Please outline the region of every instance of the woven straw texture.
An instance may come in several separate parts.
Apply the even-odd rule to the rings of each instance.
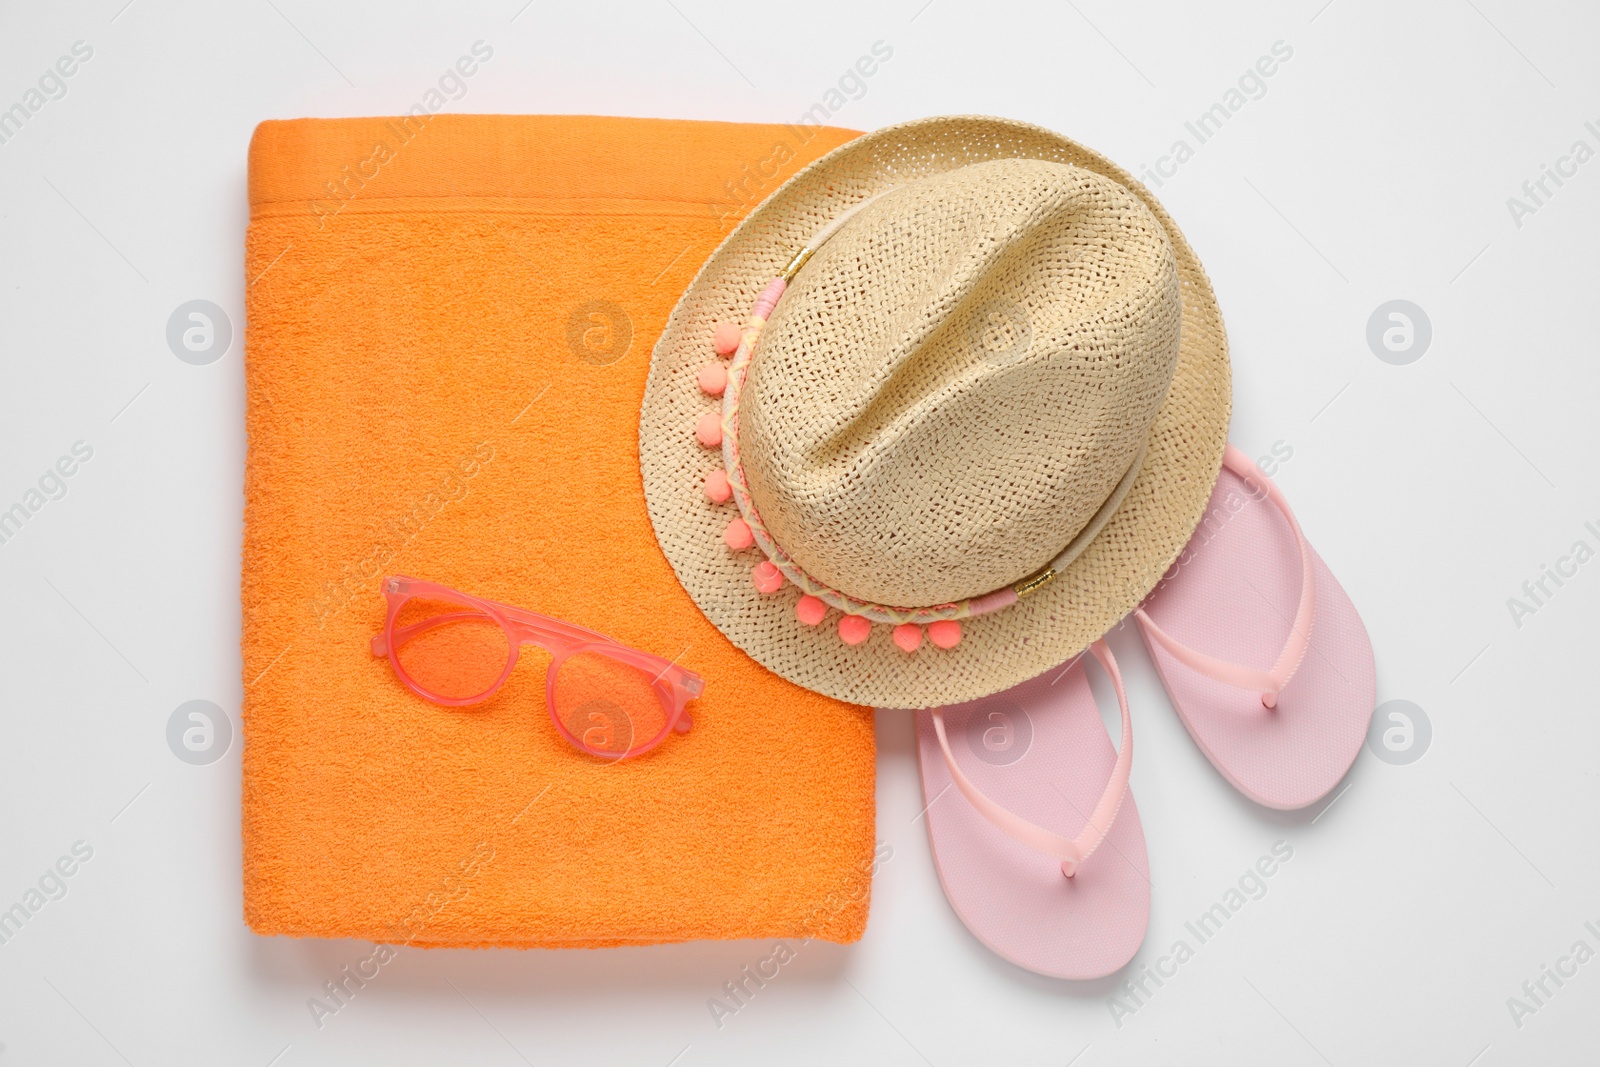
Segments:
[[[814,578],[862,599],[900,606],[933,605],[988,593],[1044,567],[1083,528],[1137,457],[1170,381],[1178,351],[1181,310],[1175,259],[1161,225],[1136,197],[1107,178],[1063,163],[1001,158],[906,184],[876,201],[827,242],[801,273],[770,321],[751,367],[741,417],[741,440],[750,493],[777,542]]]
[[[1182,549],[1210,498],[1226,438],[1231,389],[1225,335],[1212,289],[1192,249],[1151,194],[1108,160],[1050,131],[1003,119],[952,116],[901,124],[842,145],[776,190],[714,253],[678,304],[654,352],[641,415],[640,450],[646,502],[663,551],[700,609],[739,646],[784,678],[840,699],[877,706],[924,707],[975,699],[1019,683],[1079,653],[1139,603]],[[717,404],[697,387],[716,321],[744,321],[756,295],[812,235],[847,208],[892,189],[846,224],[801,272],[764,331],[750,375],[741,436],[751,493],[777,541],[815,577],[856,596],[914,607],[981,594],[1026,576],[1055,556],[1096,513],[1144,446],[1139,473],[1105,526],[1054,581],[1007,610],[965,621],[958,647],[903,653],[882,625],[859,647],[840,642],[835,611],[817,628],[797,621],[793,586],[765,596],[750,583],[757,552],[731,552],[720,539],[731,509],[707,501],[700,487],[721,456],[694,441],[695,421]]]

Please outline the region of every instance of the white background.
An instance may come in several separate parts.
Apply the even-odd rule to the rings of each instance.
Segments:
[[[1600,1023],[1600,960],[1589,962],[1519,1028],[1506,1002],[1600,922],[1600,729],[1596,693],[1600,561],[1589,562],[1518,628],[1505,603],[1599,521],[1596,306],[1600,162],[1590,162],[1518,226],[1505,202],[1600,120],[1599,18],[1591,5],[1474,0],[1125,5],[1102,0],[1030,6],[957,0],[756,4],[653,0],[630,7],[514,0],[469,4],[102,1],[0,7],[0,107],[9,107],[79,39],[94,55],[0,153],[0,508],[15,503],[76,440],[95,454],[0,552],[0,909],[15,903],[76,840],[95,853],[0,954],[0,1064],[671,1063],[1064,1063],[1493,1064],[1591,1062]],[[1234,441],[1254,456],[1291,446],[1277,480],[1363,615],[1377,651],[1379,701],[1413,700],[1433,721],[1433,744],[1419,762],[1395,767],[1364,752],[1330,809],[1274,815],[1234,795],[1188,741],[1131,631],[1113,637],[1135,701],[1138,754],[1132,780],[1148,836],[1154,896],[1150,933],[1135,967],[1155,961],[1277,839],[1296,850],[1269,888],[1119,1027],[1107,1005],[1114,983],[1065,984],[1024,973],[984,951],[948,909],[930,864],[910,720],[879,721],[878,836],[895,850],[877,877],[866,939],[854,946],[811,945],[719,1031],[705,1002],[771,945],[743,941],[600,951],[405,950],[319,1031],[305,1002],[371,944],[256,938],[241,921],[238,743],[209,767],[180,763],[164,738],[170,713],[188,699],[214,700],[236,721],[240,697],[238,575],[244,442],[241,358],[246,142],[262,118],[400,113],[479,38],[496,51],[452,110],[795,121],[880,39],[894,54],[831,122],[866,129],[929,113],[984,112],[1040,122],[1142,172],[1278,40],[1294,55],[1158,192],[1208,266],[1229,326],[1235,372]],[[179,362],[163,336],[172,309],[196,297],[220,303],[236,328],[232,350],[208,367]],[[1424,308],[1434,337],[1421,361],[1393,367],[1367,347],[1368,315],[1396,297]]]

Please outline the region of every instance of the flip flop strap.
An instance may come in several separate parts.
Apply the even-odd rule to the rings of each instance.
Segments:
[[[1070,878],[1107,836],[1127,792],[1132,760],[1132,734],[1128,703],[1122,679],[1113,655],[1104,641],[1095,641],[1090,650],[1110,677],[1119,703],[1122,727],[1121,742],[1116,761],[1101,797],[1077,836],[1070,839],[1047,830],[1013,813],[985,795],[961,770],[950,747],[943,718],[943,709],[934,709],[932,713],[934,728],[954,783],[975,809],[1000,830],[1029,847],[1062,859],[1062,873]]]
[[[1224,684],[1261,691],[1263,705],[1269,709],[1276,707],[1278,694],[1298,669],[1308,649],[1316,608],[1315,570],[1309,547],[1287,502],[1272,481],[1264,476],[1249,457],[1230,443],[1224,452],[1223,465],[1257,490],[1279,510],[1293,533],[1300,557],[1302,581],[1298,607],[1285,644],[1273,666],[1267,671],[1210,656],[1178,641],[1161,629],[1141,606],[1134,614],[1149,636],[1181,663]]]

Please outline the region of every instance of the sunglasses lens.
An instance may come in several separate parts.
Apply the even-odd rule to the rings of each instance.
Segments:
[[[552,706],[559,722],[584,750],[596,756],[618,758],[636,747],[658,740],[666,729],[667,711],[650,675],[633,666],[594,652],[580,652],[564,660],[557,669]]]
[[[415,684],[430,695],[447,700],[467,700],[485,694],[503,674],[510,655],[510,643],[500,624],[467,605],[448,601],[412,598],[403,607],[393,626],[395,662]]]

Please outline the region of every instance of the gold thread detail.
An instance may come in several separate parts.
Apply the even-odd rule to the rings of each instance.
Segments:
[[[813,248],[806,246],[796,253],[780,276],[781,276],[786,285],[790,283],[798,272],[815,252]]]
[[[1013,586],[1013,590],[1019,598],[1025,597],[1054,580],[1056,573],[1052,568],[1047,567],[1042,571]]]

